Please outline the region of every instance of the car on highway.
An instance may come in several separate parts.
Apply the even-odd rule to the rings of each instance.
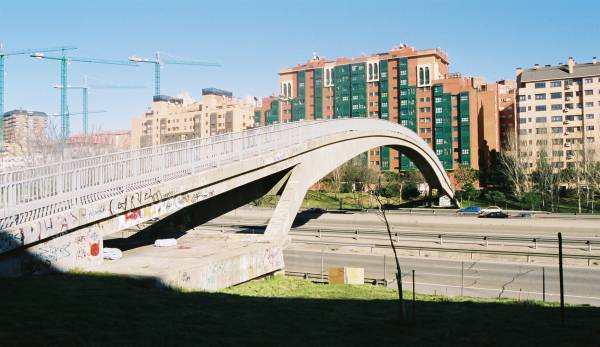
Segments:
[[[506,213],[502,211],[491,211],[493,212],[483,213],[478,216],[478,218],[509,218],[509,214]]]
[[[481,211],[481,207],[477,206],[468,206],[470,207],[465,207],[458,210],[457,213],[458,215],[473,214],[479,214]]]
[[[481,208],[480,214],[486,214],[492,212],[502,212],[502,210],[500,207],[496,206],[489,206],[482,209]]]

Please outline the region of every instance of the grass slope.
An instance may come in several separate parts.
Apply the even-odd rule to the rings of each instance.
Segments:
[[[449,346],[453,345],[502,346],[561,346],[597,346],[600,339],[600,309],[588,307],[569,307],[567,311],[567,327],[560,328],[557,306],[492,300],[454,299],[419,295],[417,326],[400,326],[398,322],[397,291],[371,286],[320,285],[298,279],[280,277],[249,282],[217,293],[189,292],[156,288],[153,281],[96,274],[58,274],[53,275],[0,280],[0,294],[2,298],[0,321],[0,342],[1,346],[18,345],[84,345],[88,346],[103,345],[121,346],[136,345],[252,345],[269,346],[292,345],[386,345]]]

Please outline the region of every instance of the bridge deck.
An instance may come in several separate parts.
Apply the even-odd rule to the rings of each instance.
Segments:
[[[257,242],[262,235],[234,235],[191,230],[184,236],[178,239],[178,245],[171,247],[155,247],[151,245],[136,248],[123,252],[123,258],[86,267],[88,271],[104,272],[137,277],[154,277],[162,285],[190,289],[196,289],[215,290],[245,281],[283,268],[283,261],[281,249],[275,250],[268,242]]]

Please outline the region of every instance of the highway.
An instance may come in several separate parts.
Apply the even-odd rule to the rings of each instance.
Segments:
[[[530,299],[543,300],[542,268],[544,268],[546,285],[546,301],[559,301],[558,266],[542,266],[528,264],[470,261],[416,257],[399,257],[403,273],[404,290],[412,288],[411,272],[414,268],[416,275],[416,292],[421,293],[474,296],[472,297]],[[286,271],[321,273],[321,258],[323,258],[323,267],[325,274],[329,267],[339,266],[360,267],[365,268],[365,277],[392,280],[395,276],[395,266],[393,257],[376,255],[332,253],[332,252],[304,249],[299,245],[293,245],[284,252]],[[565,267],[564,273],[565,289],[565,302],[575,304],[588,304],[600,307],[600,269],[583,267]],[[396,282],[390,285],[396,288]]]
[[[556,237],[557,232],[562,232],[563,237],[593,237],[600,238],[600,220],[593,218],[578,219],[568,215],[563,218],[526,218],[492,219],[477,218],[476,216],[458,216],[454,214],[433,215],[429,214],[403,214],[393,213],[388,215],[388,220],[394,231],[445,232],[453,232],[483,234],[489,233],[500,234],[511,234],[544,237]],[[355,212],[349,211],[324,213],[304,211],[299,213],[294,224],[295,227],[324,228],[339,228],[352,230],[356,228],[370,228],[381,229],[385,227],[380,215],[374,212]],[[245,223],[249,225],[259,225],[267,223],[274,209],[260,208],[240,208],[211,221],[213,223]]]

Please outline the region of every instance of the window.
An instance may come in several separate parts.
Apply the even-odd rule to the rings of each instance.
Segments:
[[[527,129],[520,129],[519,131],[519,135],[526,135],[527,133]]]
[[[439,138],[437,139],[436,140],[436,145],[443,145],[445,143],[444,139]]]
[[[594,143],[595,138],[593,137],[586,137],[586,142],[589,143]]]
[[[525,118],[519,118],[518,123],[521,124],[525,124],[527,121],[527,119]]]
[[[591,78],[586,78],[584,81],[584,83],[589,84],[589,83],[593,83],[593,79]]]
[[[522,106],[518,107],[518,112],[521,113],[525,113],[527,111],[526,107]]]
[[[555,145],[562,145],[563,143],[563,139],[552,139],[552,144]]]
[[[595,125],[588,125],[587,127],[586,125],[586,130],[591,131],[593,131],[595,127],[593,126]]]
[[[430,71],[429,67],[425,67],[425,83],[426,85],[430,83]]]
[[[543,94],[535,94],[535,100],[544,100],[546,99],[546,95],[545,93]]]
[[[561,81],[552,81],[551,83],[551,87],[561,87],[562,84]]]
[[[442,113],[442,108],[440,107],[436,107],[435,110],[436,113]]]
[[[586,114],[585,117],[587,119],[594,119],[594,114]]]
[[[546,123],[547,119],[546,117],[536,117],[536,123]]]
[[[469,155],[470,151],[469,148],[463,148],[461,152],[462,155]]]
[[[593,95],[593,90],[585,90],[585,95],[589,95],[587,96],[592,95]]]
[[[546,134],[547,132],[547,128],[536,128],[536,134]]]
[[[563,131],[563,127],[552,127],[551,129],[552,133],[562,133]]]
[[[561,149],[560,151],[552,151],[552,156],[555,157],[561,157],[565,154],[564,153]]]
[[[544,82],[536,82],[534,86],[537,89],[541,88],[545,88],[546,87],[546,83]]]
[[[526,95],[519,95],[519,96],[518,100],[521,101],[526,101]]]
[[[377,79],[378,79],[378,72],[379,74],[378,67],[378,63],[374,64],[373,63],[374,73],[374,78]]]
[[[552,104],[551,106],[551,110],[561,110],[562,108],[562,104]]]
[[[535,105],[535,110],[538,111],[546,111],[546,105],[537,105],[536,107]]]
[[[435,103],[439,103],[442,102],[442,98],[440,97],[436,97],[434,100]]]
[[[592,102],[585,102],[585,107],[593,107],[594,105],[594,103]]]
[[[563,118],[562,116],[551,116],[551,121],[554,122],[562,122]]]
[[[555,92],[551,93],[551,99],[558,99],[562,98],[562,92]]]
[[[537,140],[536,143],[537,146],[543,146],[547,145],[547,140],[543,139],[541,140]]]

